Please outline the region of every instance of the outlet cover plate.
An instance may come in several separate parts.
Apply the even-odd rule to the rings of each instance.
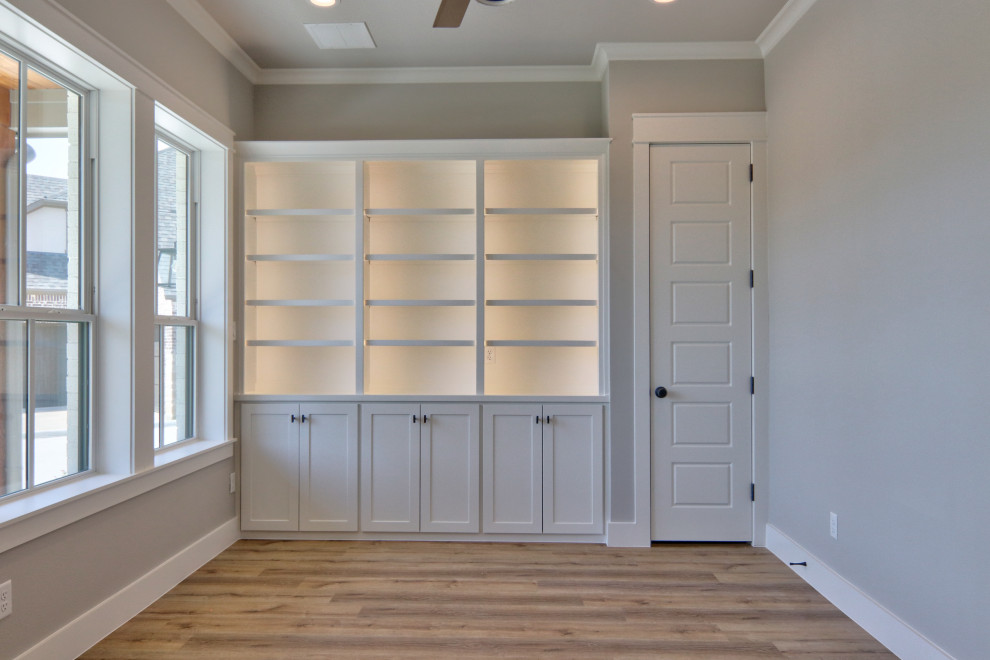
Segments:
[[[833,539],[837,539],[837,514],[833,512],[830,512],[830,519],[829,517],[830,528],[829,526],[830,535]]]
[[[12,580],[8,580],[0,585],[0,619],[7,617],[12,613]]]

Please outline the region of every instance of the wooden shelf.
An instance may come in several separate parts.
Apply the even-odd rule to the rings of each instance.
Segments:
[[[592,261],[597,260],[598,255],[593,253],[531,253],[492,253],[485,256],[486,260],[497,261]]]
[[[250,347],[351,347],[355,346],[354,340],[249,340],[245,343]]]
[[[383,306],[392,307],[415,306],[432,306],[436,307],[455,306],[463,306],[467,307],[476,305],[474,300],[458,300],[436,299],[431,300],[419,299],[369,299],[364,302],[368,306]]]
[[[334,208],[312,209],[286,208],[284,209],[250,209],[246,210],[246,215],[262,217],[269,216],[355,216],[357,211],[353,208]]]
[[[254,299],[244,301],[247,306],[300,307],[350,307],[354,306],[354,301],[347,299]]]
[[[538,306],[567,307],[592,307],[598,304],[597,300],[589,299],[544,299],[540,300],[532,299],[521,299],[503,300],[486,300],[486,305],[491,306],[525,307]]]
[[[485,215],[585,215],[598,216],[598,208],[574,207],[542,208],[485,208]]]
[[[365,345],[371,347],[379,346],[402,347],[474,347],[476,343],[472,340],[369,340],[365,340]]]
[[[476,210],[472,208],[394,208],[390,209],[382,208],[369,208],[364,210],[364,214],[369,217],[382,216],[475,216]]]
[[[247,261],[258,262],[340,262],[353,261],[355,257],[351,254],[250,254],[245,256]]]
[[[476,258],[474,254],[456,254],[452,253],[426,254],[399,253],[393,254],[375,253],[364,256],[367,261],[472,261]]]

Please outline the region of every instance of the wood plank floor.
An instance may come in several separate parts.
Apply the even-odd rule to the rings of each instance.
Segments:
[[[138,660],[366,658],[527,658],[545,654],[563,658],[828,658],[845,659],[895,657],[766,551],[741,544],[665,544],[643,549],[616,549],[597,545],[477,543],[257,541],[239,541],[81,657]]]

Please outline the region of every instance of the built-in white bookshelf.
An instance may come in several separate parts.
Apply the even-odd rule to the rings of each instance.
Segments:
[[[605,328],[602,205],[604,149],[603,141],[559,141],[548,153],[546,140],[500,142],[428,143],[419,155],[412,144],[403,142],[395,155],[383,156],[381,151],[344,153],[330,142],[326,155],[300,143],[266,144],[255,157],[251,143],[244,143],[243,386],[244,394],[444,396],[597,396],[604,393],[602,339]],[[512,153],[512,158],[488,158],[487,147],[495,154]]]

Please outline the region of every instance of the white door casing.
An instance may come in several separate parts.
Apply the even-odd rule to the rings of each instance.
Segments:
[[[652,460],[652,539],[675,541],[752,541],[752,505],[750,495],[752,476],[752,406],[750,386],[752,371],[752,299],[750,286],[752,197],[750,182],[751,145],[747,144],[709,144],[701,145],[654,145],[650,147],[650,307],[652,386],[666,388],[666,397],[652,397],[651,414]]]

